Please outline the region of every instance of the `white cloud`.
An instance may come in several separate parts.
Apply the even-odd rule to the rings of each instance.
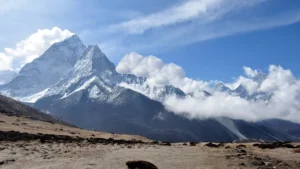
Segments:
[[[279,66],[271,65],[269,68],[269,74],[266,79],[267,80],[264,80],[260,88],[261,91],[268,92],[272,92],[285,88],[287,88],[298,83],[298,82],[295,78],[290,70],[285,70],[281,67]]]
[[[247,78],[243,76],[239,76],[234,83],[228,84],[225,85],[229,87],[229,88],[233,90],[237,88],[238,87],[240,86],[238,85],[243,85],[245,87],[249,94],[252,94],[257,91],[257,90],[259,86],[259,84],[251,79]]]
[[[186,93],[194,92],[194,97],[180,98],[173,96],[166,98],[163,102],[167,109],[177,114],[191,118],[196,118],[200,119],[214,117],[227,117],[235,119],[242,119],[250,121],[254,121],[273,118],[288,120],[300,123],[300,79],[296,79],[290,70],[286,70],[279,66],[271,65],[270,64],[268,76],[261,82],[254,81],[254,78],[259,72],[248,67],[244,67],[245,74],[249,77],[240,76],[232,83],[226,85],[234,89],[241,84],[245,87],[250,94],[263,91],[272,94],[271,100],[267,102],[263,100],[259,100],[255,102],[236,96],[231,95],[225,92],[218,92],[209,87],[211,83],[203,81],[195,80],[185,77],[185,73],[183,69],[177,65],[173,64],[166,64],[160,59],[154,56],[145,57],[134,52],[124,56],[117,67],[117,71],[120,73],[133,74],[140,76],[147,77],[147,84],[152,85],[167,85],[169,84],[179,88]],[[207,97],[201,92],[199,90],[211,91],[212,96]],[[135,87],[132,89],[145,94],[143,90]]]
[[[68,30],[63,30],[57,27],[53,27],[52,29],[40,29],[35,33],[34,33],[24,40],[18,42],[14,48],[4,48],[4,50],[0,55],[0,70],[3,70],[8,69],[17,71],[27,63],[31,62],[32,61],[36,58],[40,56],[46,49],[50,47],[53,43],[61,41],[73,35],[73,33]]]
[[[256,70],[254,70],[249,67],[244,66],[243,68],[245,72],[245,74],[249,77],[255,77],[258,73],[258,71]]]
[[[117,72],[125,74],[133,74],[140,77],[147,77],[147,84],[152,85],[165,85],[170,84],[175,86],[179,88],[185,92],[188,93],[195,91],[196,89],[200,90],[201,89],[208,89],[208,82],[199,81],[188,78],[185,75],[185,71],[181,67],[177,65],[172,63],[166,64],[160,59],[154,56],[149,56],[145,57],[136,53],[131,53],[124,56],[119,63],[116,68]]]
[[[295,78],[290,70],[286,70],[279,66],[270,65],[269,70],[269,74],[259,87],[255,84],[253,88],[257,89],[254,92],[264,91],[272,94],[271,100],[267,103],[264,101],[260,101],[252,102],[237,96],[233,96],[226,93],[215,92],[211,97],[192,97],[184,99],[173,97],[166,99],[164,103],[169,110],[178,114],[186,116],[189,118],[194,118],[225,117],[229,117],[235,119],[242,119],[252,121],[274,118],[288,120],[300,123],[300,79]],[[247,83],[257,83],[250,79],[241,78],[239,79],[244,79]],[[236,83],[243,83],[243,80],[237,80]],[[243,85],[247,85],[245,82]]]
[[[10,70],[10,65],[9,67],[11,60],[12,59],[2,53],[0,53],[0,71],[3,70]]]
[[[153,28],[170,25],[187,21],[206,14],[216,8],[219,8],[221,3],[225,0],[188,0],[183,3],[171,7],[162,11],[148,15],[136,18],[113,26],[114,27],[118,29],[126,29],[129,33],[138,34],[142,33],[147,30]]]

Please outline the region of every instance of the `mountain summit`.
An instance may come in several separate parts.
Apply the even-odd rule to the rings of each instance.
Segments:
[[[25,65],[20,71],[16,77],[12,79],[9,83],[1,87],[0,90],[7,95],[14,97],[25,97],[42,91],[48,88],[56,83],[59,79],[63,77],[72,69],[86,47],[83,44],[77,35],[74,35],[61,42],[55,43],[43,53],[40,57]]]

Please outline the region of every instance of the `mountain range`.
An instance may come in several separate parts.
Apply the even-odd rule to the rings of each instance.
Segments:
[[[118,73],[115,66],[106,56],[97,45],[85,46],[77,35],[73,36],[62,41],[54,44],[39,57],[32,62],[25,65],[15,77],[10,81],[0,87],[0,92],[5,95],[26,103],[44,112],[49,113],[59,118],[75,125],[79,127],[107,132],[132,134],[145,136],[151,139],[176,142],[181,141],[230,141],[244,139],[283,140],[300,141],[300,125],[292,122],[275,119],[271,119],[257,122],[249,122],[242,120],[234,120],[226,117],[212,118],[199,120],[195,119],[188,119],[182,116],[179,116],[167,110],[162,102],[167,97],[173,95],[180,98],[189,97],[193,97],[193,93],[186,94],[181,90],[172,85],[158,86],[151,86],[146,83],[147,77],[136,77],[135,75]],[[245,87],[241,85],[233,90],[221,83],[216,85],[217,90],[241,97],[253,101],[260,99],[267,101],[271,98],[271,94],[265,93],[255,93],[250,95],[247,91]],[[262,74],[258,74],[257,81],[261,81],[265,76]],[[202,91],[207,98],[213,94],[206,91]]]

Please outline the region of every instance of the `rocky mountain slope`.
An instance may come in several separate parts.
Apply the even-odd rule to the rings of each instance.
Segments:
[[[6,84],[12,80],[17,74],[16,72],[8,70],[0,70],[0,77],[1,77],[0,81],[0,85],[2,85]]]
[[[70,124],[56,118],[51,115],[46,114],[38,110],[19,102],[9,98],[5,96],[0,95],[0,113],[3,114],[10,116],[14,116],[25,117],[30,119],[48,122],[53,123],[62,124],[71,126],[75,126]]]

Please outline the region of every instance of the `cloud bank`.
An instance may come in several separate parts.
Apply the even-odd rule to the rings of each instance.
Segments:
[[[133,74],[139,77],[147,77],[147,82],[149,86],[158,85],[168,85],[168,84],[176,86],[182,90],[186,93],[194,92],[195,90],[204,89],[209,90],[208,85],[210,84],[207,82],[191,79],[185,76],[185,72],[181,67],[177,65],[172,63],[166,64],[160,59],[154,56],[149,56],[145,57],[136,53],[129,53],[123,57],[119,63],[116,68],[117,72],[125,74]]]
[[[21,69],[25,64],[30,62],[41,55],[46,49],[50,47],[53,43],[61,41],[73,35],[73,33],[68,30],[63,30],[57,27],[53,27],[52,29],[40,29],[35,33],[34,33],[24,40],[18,42],[14,48],[4,48],[4,51],[1,53],[0,51],[0,70],[12,70],[17,71]]]
[[[251,100],[225,92],[218,91],[211,87],[212,82],[208,82],[196,80],[186,77],[183,69],[179,66],[172,63],[165,64],[161,59],[154,56],[143,56],[136,53],[131,53],[124,56],[116,68],[119,73],[132,74],[141,77],[148,77],[146,82],[150,85],[165,85],[169,84],[179,88],[186,93],[194,93],[194,97],[179,98],[175,96],[171,96],[165,99],[163,103],[168,110],[188,118],[195,118],[200,119],[214,117],[227,117],[235,119],[241,119],[250,121],[254,121],[273,118],[288,120],[300,123],[300,79],[298,79],[292,74],[291,70],[285,69],[280,66],[270,65],[267,74],[263,76],[261,72],[248,67],[244,67],[245,76],[239,76],[235,81],[230,84],[225,84],[230,88],[234,89],[241,85],[245,87],[249,95],[263,93],[267,93],[271,95],[270,100],[257,99],[256,101]],[[198,93],[203,90],[211,92],[212,96],[206,96]]]

